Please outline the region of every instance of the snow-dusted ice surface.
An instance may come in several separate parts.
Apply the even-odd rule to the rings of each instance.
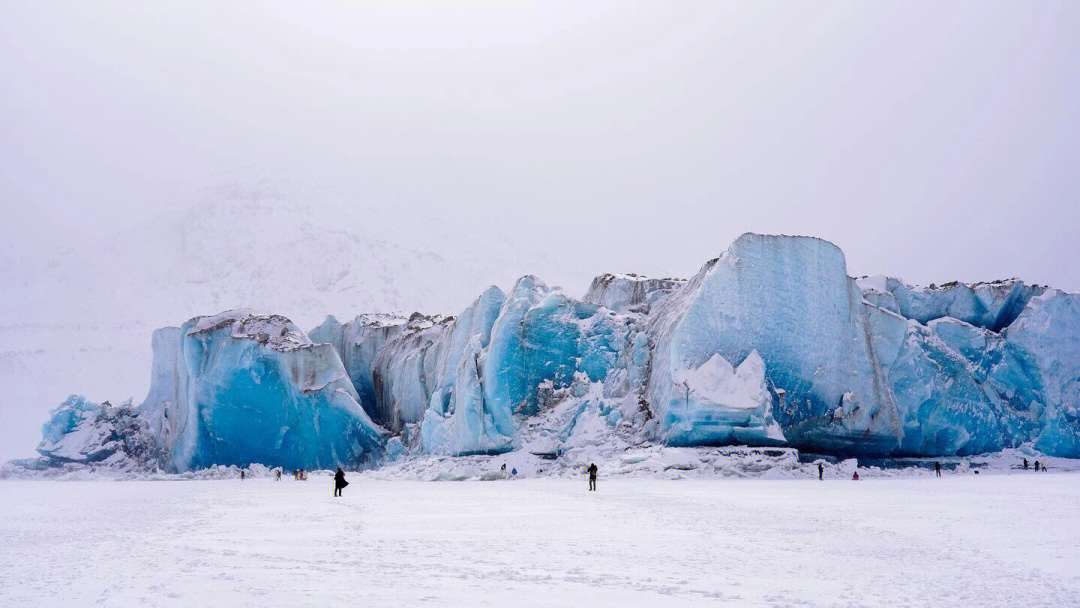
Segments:
[[[713,480],[600,479],[599,493],[586,493],[584,480],[549,479],[448,483],[380,481],[354,475],[342,499],[330,498],[330,477],[312,476],[308,482],[250,480],[81,482],[2,481],[0,489],[0,606],[287,606],[310,605],[629,606],[633,605],[868,606],[1067,606],[1080,604],[1080,473],[973,474],[969,471],[936,479],[929,473],[893,479]]]

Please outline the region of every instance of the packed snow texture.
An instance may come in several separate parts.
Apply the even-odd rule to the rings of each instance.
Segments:
[[[352,475],[342,498],[332,498],[328,471],[301,482],[260,478],[172,482],[106,481],[0,481],[0,604],[8,608],[35,606],[370,606],[397,605],[476,606],[900,606],[1062,607],[1080,604],[1080,485],[1077,473],[977,475],[947,471],[939,480],[929,470],[908,478],[851,480],[828,475],[823,483],[808,475],[802,480],[713,480],[609,479],[601,469],[598,492],[587,492],[584,478],[452,483],[392,482]]]
[[[842,251],[816,238],[745,234],[689,281],[621,275],[599,276],[581,301],[533,276],[522,277],[508,292],[491,286],[457,317],[364,315],[343,324],[331,317],[307,335],[282,316],[237,312],[193,319],[182,327],[161,329],[154,335],[154,372],[150,395],[133,416],[148,427],[164,454],[157,466],[180,471],[213,465],[259,463],[303,468],[376,465],[400,459],[521,453],[574,461],[573,453],[599,444],[621,447],[655,444],[677,447],[738,445],[786,447],[844,457],[972,455],[1026,446],[1052,456],[1080,457],[1080,296],[1015,281],[917,288],[888,277],[850,278]],[[76,420],[90,415],[75,404],[47,425],[41,455],[62,464],[66,454],[54,448]],[[83,429],[79,443],[86,454],[94,453],[91,436]]]

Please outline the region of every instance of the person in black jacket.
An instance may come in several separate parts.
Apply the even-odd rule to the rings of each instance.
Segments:
[[[589,491],[595,491],[597,482],[598,471],[598,467],[595,463],[591,463],[587,470],[588,476]]]
[[[823,464],[819,462],[817,466],[818,470],[819,480],[823,480]]]
[[[342,496],[342,492],[343,488],[347,486],[348,482],[345,480],[345,476],[343,470],[339,467],[336,472],[334,477],[335,485],[334,496],[338,497]]]

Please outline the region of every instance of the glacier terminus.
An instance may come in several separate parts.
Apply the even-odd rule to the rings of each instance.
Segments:
[[[1080,296],[1014,279],[987,283],[911,286],[894,277],[849,277],[842,250],[818,238],[745,234],[688,280],[605,274],[596,278],[581,300],[532,276],[521,277],[508,291],[492,286],[456,316],[365,314],[344,322],[331,317],[306,333],[283,316],[240,310],[200,317],[154,332],[152,386],[142,404],[97,404],[75,395],[56,408],[44,426],[38,467],[77,463],[176,472],[226,465],[296,468],[375,467],[404,457],[489,455],[528,451],[554,458],[587,444],[782,447],[841,457],[966,456],[1028,445],[1049,456],[1080,458]]]

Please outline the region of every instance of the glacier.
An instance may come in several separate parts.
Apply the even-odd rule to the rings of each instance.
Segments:
[[[663,415],[673,389],[673,378],[677,370],[700,366],[716,352],[729,361],[743,361],[753,349],[764,359],[767,375],[779,402],[773,411],[789,443],[815,451],[886,455],[898,449],[901,430],[896,406],[871,346],[859,288],[847,275],[845,258],[838,247],[819,239],[747,235],[740,237],[722,257],[708,262],[694,278],[655,307],[650,320],[650,332],[654,346],[648,399]]]
[[[374,423],[357,402],[359,398],[333,345],[312,343],[307,335],[285,318],[277,315],[259,315],[246,311],[230,311],[214,316],[194,318],[181,326],[156,330],[153,339],[153,375],[149,393],[138,412],[150,425],[166,455],[165,465],[169,470],[182,471],[218,465],[248,465],[254,463],[287,468],[335,467],[344,464],[357,466],[377,457],[385,441],[383,429]]]
[[[51,414],[38,451],[48,463],[136,462],[170,471],[257,463],[288,468],[371,467],[406,457],[530,454],[553,459],[601,444],[626,447],[647,444],[684,448],[731,445],[790,448],[841,457],[960,456],[988,453],[1028,445],[1050,456],[1080,457],[1080,296],[1014,279],[984,283],[912,286],[895,277],[850,277],[842,250],[821,238],[745,234],[688,280],[619,274],[598,275],[580,300],[530,274],[505,291],[492,285],[456,316],[368,313],[342,323],[332,316],[306,333],[283,316],[236,309],[154,332],[152,386],[142,405],[105,406],[74,396]]]

